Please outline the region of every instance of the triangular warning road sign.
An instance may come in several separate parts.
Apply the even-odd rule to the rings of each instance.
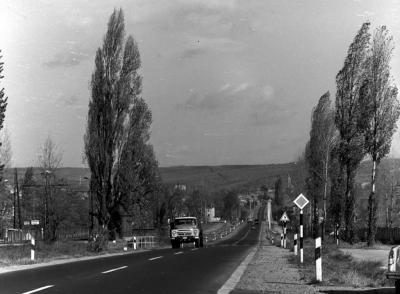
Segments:
[[[288,217],[286,212],[284,212],[281,217],[280,220],[282,222],[289,222],[290,220]]]

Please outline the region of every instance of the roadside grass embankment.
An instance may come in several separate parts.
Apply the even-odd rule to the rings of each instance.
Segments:
[[[353,246],[345,243],[338,247],[332,238],[327,238],[323,244],[322,249],[322,282],[318,283],[320,286],[330,286],[351,287],[360,288],[371,287],[394,286],[393,281],[388,280],[385,275],[385,269],[382,265],[382,261],[356,259],[349,253],[339,250],[342,246],[347,249],[354,248],[364,248],[363,244],[357,244]],[[303,279],[308,283],[313,284],[317,283],[315,277],[315,241],[311,238],[304,238],[304,263],[300,265],[299,255],[294,255],[289,256],[289,262],[298,265]],[[276,246],[280,246],[280,231],[278,230],[271,234]],[[287,249],[293,252],[293,234],[288,233]],[[368,249],[366,249],[364,254],[368,254]],[[382,248],[378,243],[377,248]]]
[[[88,251],[88,243],[83,241],[57,241],[50,243],[46,243],[39,241],[36,242],[35,255],[35,259],[33,262],[30,258],[30,246],[28,243],[15,245],[4,245],[0,247],[0,267],[5,267],[17,265],[24,265],[44,263],[56,260],[93,256],[99,256],[107,254],[118,253],[123,252],[123,248],[125,243],[122,239],[115,242],[109,242],[108,248],[100,252]]]

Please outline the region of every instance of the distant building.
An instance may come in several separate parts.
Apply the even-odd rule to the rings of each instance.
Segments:
[[[215,207],[209,207],[211,208],[206,208],[205,211],[206,218],[208,222],[213,222],[220,221],[220,217],[215,217]]]

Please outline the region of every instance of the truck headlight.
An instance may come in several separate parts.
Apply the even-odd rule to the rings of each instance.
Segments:
[[[171,236],[175,238],[175,236],[176,238],[178,234],[177,230],[172,230],[171,232]]]

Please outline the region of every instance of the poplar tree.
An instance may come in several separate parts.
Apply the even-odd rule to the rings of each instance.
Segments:
[[[355,201],[354,184],[356,171],[361,161],[365,157],[364,140],[364,135],[360,126],[360,122],[362,118],[359,95],[366,73],[366,62],[370,37],[369,29],[370,23],[366,21],[361,27],[350,46],[347,53],[343,67],[336,76],[337,91],[336,92],[336,103],[335,124],[339,132],[340,138],[338,147],[339,175],[343,169],[345,176],[345,209],[344,213],[346,240],[351,243],[354,241],[354,209]],[[343,183],[337,183],[339,187]],[[340,181],[344,179],[339,178]]]
[[[313,109],[309,145],[307,154],[307,158],[309,174],[309,187],[313,204],[313,222],[314,234],[315,236],[319,235],[318,229],[319,227],[319,210],[320,206],[319,201],[323,199],[322,208],[324,222],[326,217],[326,202],[328,178],[328,170],[330,154],[332,147],[335,132],[334,117],[334,113],[331,107],[330,93],[328,92],[321,96],[316,107]]]
[[[393,48],[392,37],[384,25],[375,30],[367,61],[367,70],[362,88],[360,90],[361,110],[363,114],[362,126],[365,132],[365,147],[372,160],[371,190],[368,201],[368,229],[367,240],[368,246],[372,246],[375,241],[375,236],[377,228],[377,209],[378,203],[376,193],[376,176],[380,162],[389,153],[393,135],[397,128],[396,123],[400,113],[399,103],[397,99],[397,88],[393,83],[390,72],[390,63],[394,46]]]
[[[125,32],[123,11],[120,9],[113,12],[109,20],[106,34],[104,38],[102,47],[97,50],[95,60],[95,67],[91,82],[91,98],[89,105],[87,128],[84,139],[86,157],[91,173],[90,184],[92,196],[95,201],[95,211],[93,215],[97,218],[99,226],[99,234],[104,242],[110,233],[121,232],[121,213],[130,209],[135,202],[134,197],[139,198],[151,192],[149,187],[155,180],[155,170],[157,166],[152,147],[148,142],[151,119],[151,112],[144,100],[140,96],[142,88],[142,78],[138,72],[141,66],[140,56],[138,47],[132,36],[128,36],[125,42]]]
[[[4,87],[2,87],[2,82],[1,80],[5,77],[2,75],[4,63],[1,61],[2,57],[0,49],[0,130],[2,130],[4,126],[5,114],[7,103],[8,98],[5,94]],[[1,158],[0,167],[0,180],[2,180],[2,170],[3,172],[5,161],[4,163],[3,158]],[[0,142],[0,147],[2,146],[2,142]]]

